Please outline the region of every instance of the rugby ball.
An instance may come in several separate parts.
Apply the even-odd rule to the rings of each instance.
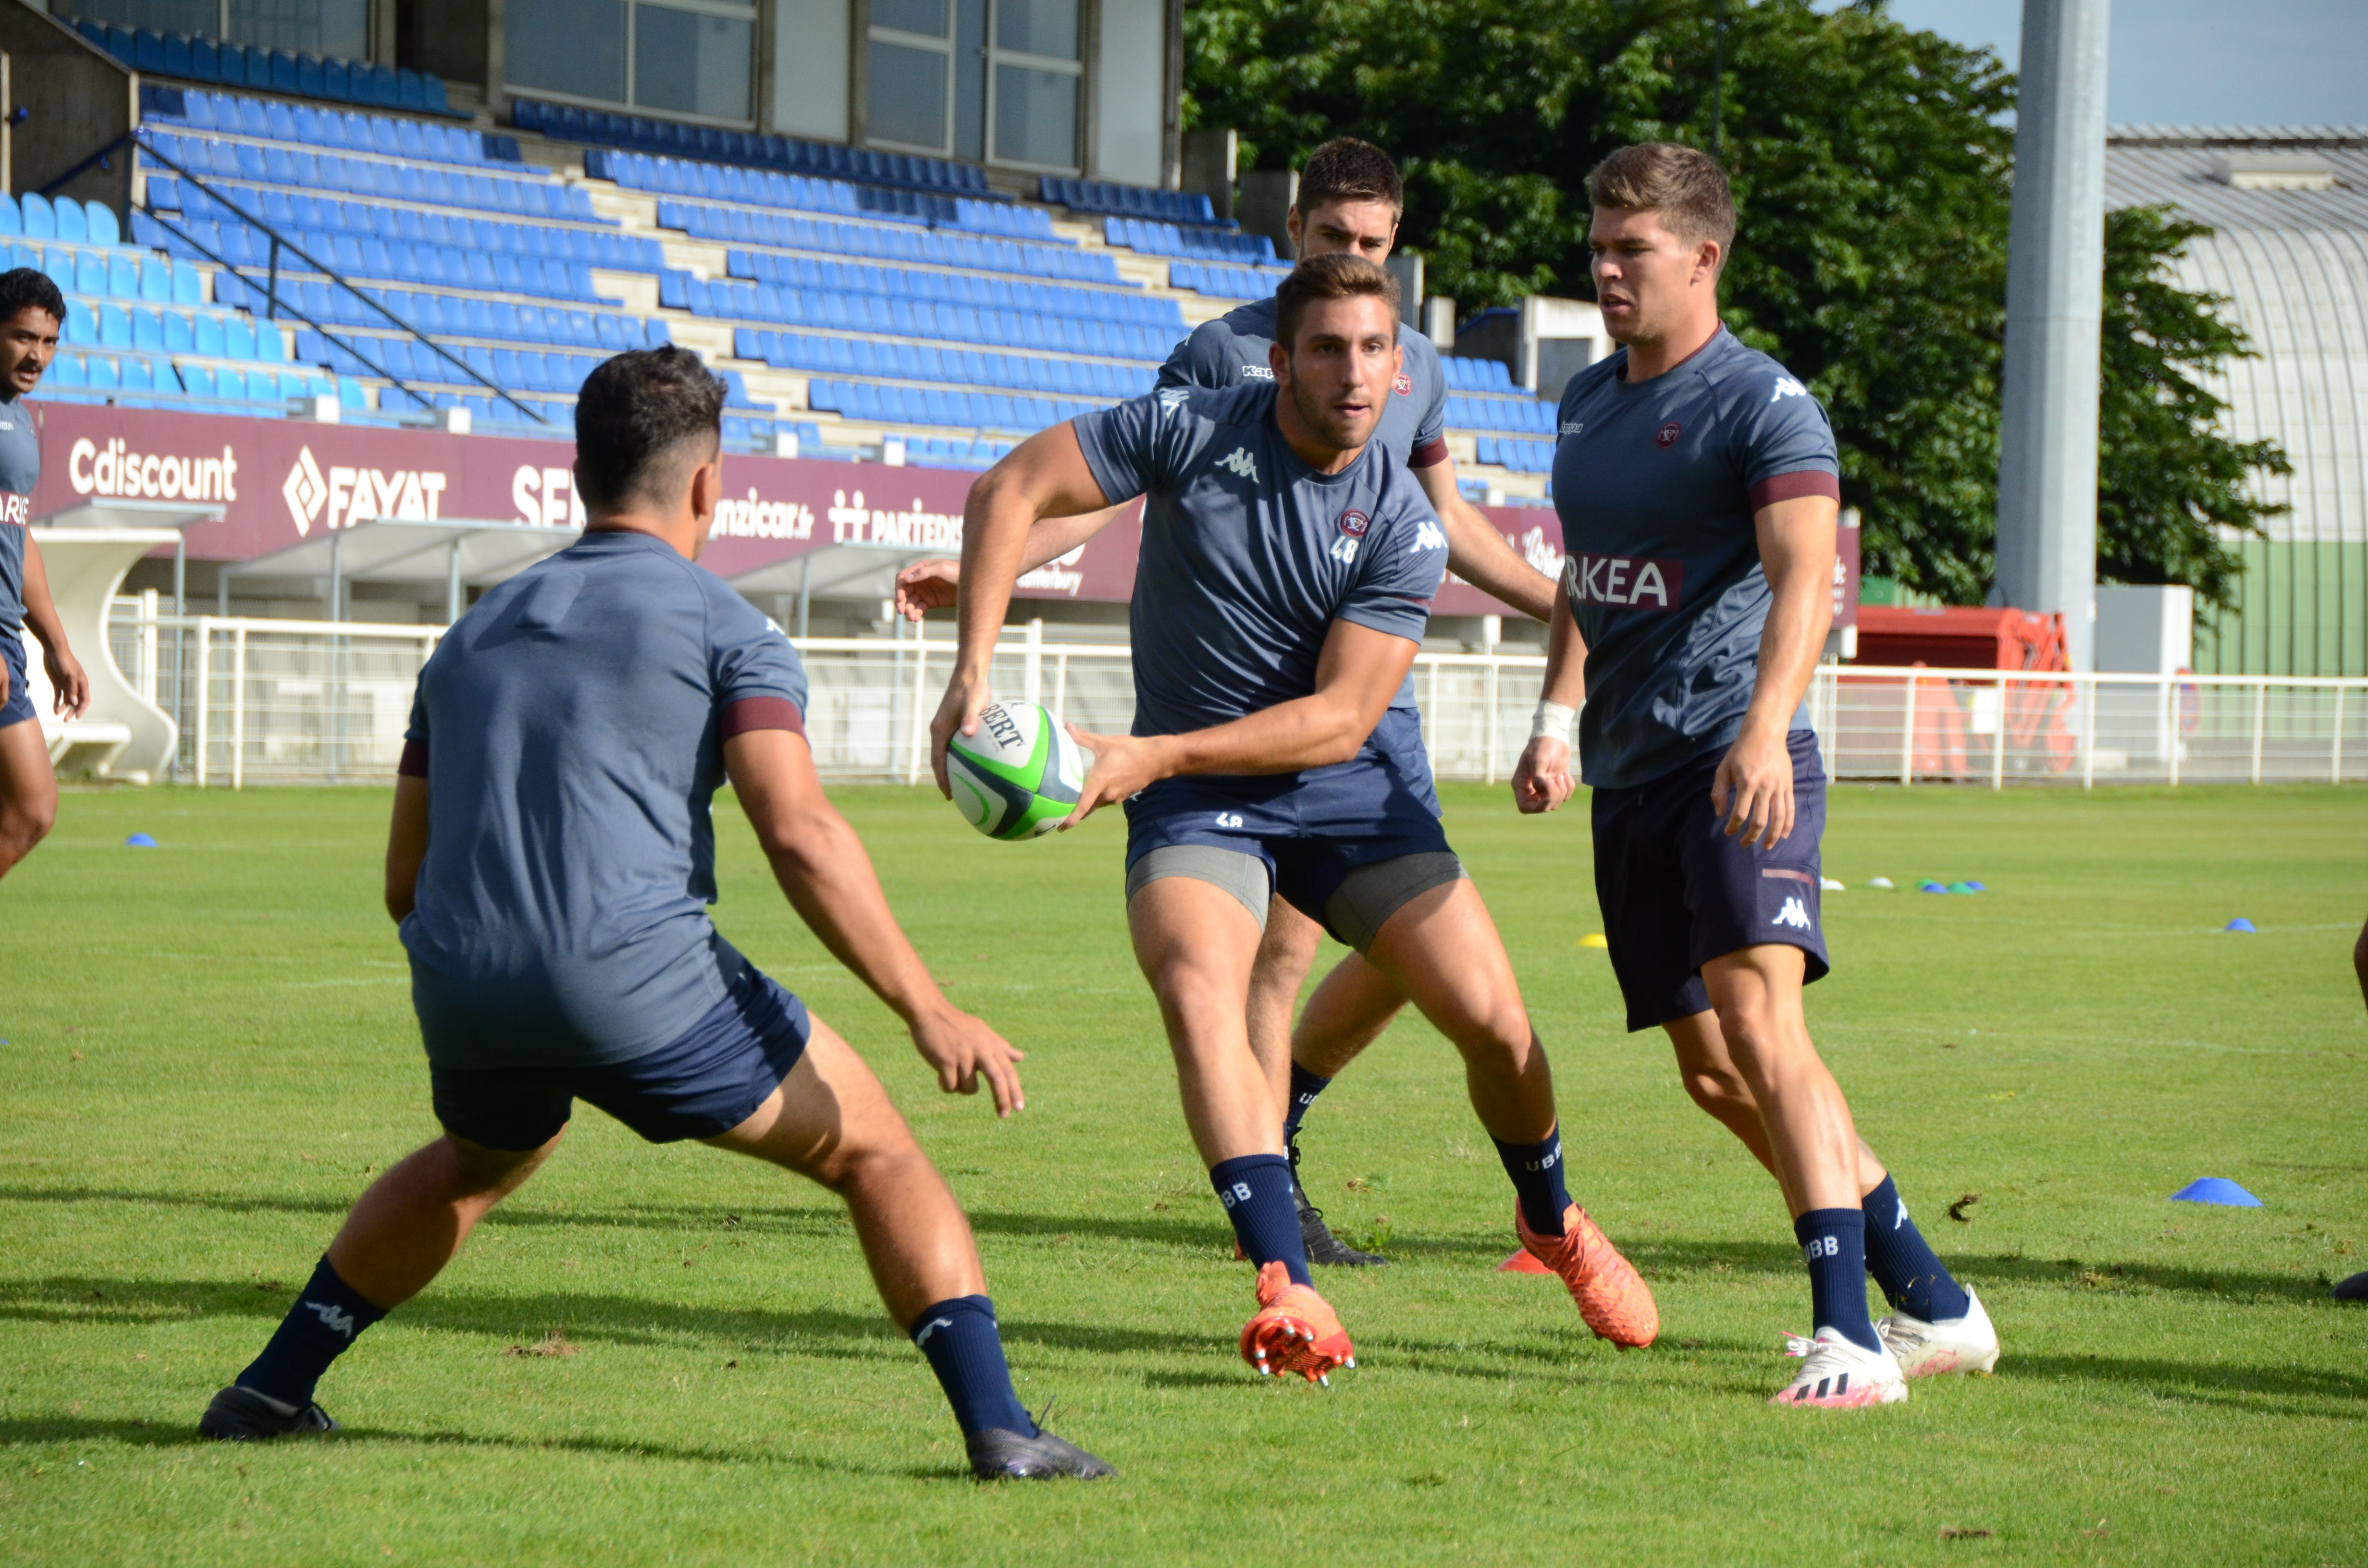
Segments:
[[[1039,704],[996,702],[981,709],[977,733],[967,736],[957,732],[948,744],[947,772],[954,801],[970,825],[989,836],[1008,840],[1032,838],[1053,830],[1078,802],[1086,771],[1084,755],[1057,717]]]

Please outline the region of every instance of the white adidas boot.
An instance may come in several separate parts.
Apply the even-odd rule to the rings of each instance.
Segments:
[[[1818,1330],[1815,1339],[1793,1341],[1803,1366],[1789,1384],[1770,1399],[1770,1403],[1790,1407],[1850,1408],[1902,1402],[1909,1395],[1900,1365],[1888,1348],[1870,1352],[1830,1327]]]
[[[1996,1331],[1973,1290],[1967,1286],[1968,1311],[1960,1317],[1931,1324],[1896,1311],[1876,1321],[1875,1328],[1906,1378],[1914,1378],[1957,1373],[1990,1374],[2001,1352]]]

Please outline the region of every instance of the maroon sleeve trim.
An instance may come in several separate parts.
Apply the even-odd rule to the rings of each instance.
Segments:
[[[761,696],[742,699],[728,704],[723,710],[721,720],[722,738],[728,739],[739,734],[757,730],[780,730],[803,735],[803,717],[797,705],[787,698]]]
[[[1451,456],[1446,439],[1442,437],[1415,448],[1410,454],[1407,466],[1414,469],[1427,468],[1446,460]]]
[[[1749,487],[1749,505],[1754,511],[1782,501],[1811,496],[1821,496],[1840,502],[1840,492],[1837,474],[1819,470],[1805,470],[1772,476]]]
[[[405,742],[399,760],[397,772],[400,777],[426,778],[428,774],[428,744],[425,741],[413,739]]]

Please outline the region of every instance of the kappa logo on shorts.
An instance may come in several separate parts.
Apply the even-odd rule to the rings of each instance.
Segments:
[[[1806,912],[1803,899],[1797,896],[1788,896],[1780,911],[1771,920],[1772,925],[1804,930],[1812,929],[1812,923]]]
[[[1258,476],[1254,459],[1245,447],[1237,447],[1224,458],[1218,460],[1215,466],[1224,469],[1255,483],[1258,483]]]
[[[1394,378],[1393,388],[1396,394],[1402,396],[1410,396],[1413,392],[1413,381],[1409,374],[1402,371]]]
[[[1656,445],[1665,449],[1673,447],[1682,434],[1682,426],[1674,420],[1662,426],[1656,433]]]

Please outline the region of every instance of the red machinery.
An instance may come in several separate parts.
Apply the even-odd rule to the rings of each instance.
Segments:
[[[1859,611],[1856,663],[1868,665],[1970,670],[2054,671],[2069,670],[2061,618],[2000,607],[1900,608],[1861,605]],[[2075,691],[2068,682],[2010,682],[2001,696],[1998,743],[2027,757],[2042,758],[2049,771],[2063,772],[2077,761],[2078,743],[2066,720]],[[1964,703],[1969,683],[1937,678],[1914,682],[1916,732],[1912,750],[1915,773],[1955,778],[1968,778]]]

